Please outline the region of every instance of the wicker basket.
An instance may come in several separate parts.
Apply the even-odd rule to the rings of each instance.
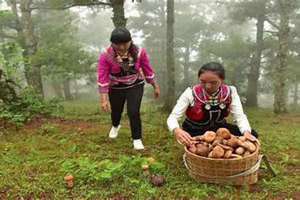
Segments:
[[[228,159],[216,159],[204,157],[191,153],[185,146],[185,153],[183,156],[184,163],[189,172],[189,175],[196,180],[201,182],[222,184],[241,185],[249,184],[253,184],[257,182],[258,178],[258,169],[261,161],[261,157],[259,154],[259,147],[256,143],[256,151],[248,156],[242,158]]]

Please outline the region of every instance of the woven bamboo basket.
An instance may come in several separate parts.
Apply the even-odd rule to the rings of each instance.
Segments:
[[[183,156],[184,163],[189,172],[189,175],[196,180],[200,182],[222,184],[241,185],[252,184],[256,183],[258,179],[258,169],[261,161],[261,157],[259,154],[259,145],[256,144],[256,151],[251,154],[247,156],[242,158],[228,159],[216,159],[204,157],[191,153],[185,146],[185,153]]]

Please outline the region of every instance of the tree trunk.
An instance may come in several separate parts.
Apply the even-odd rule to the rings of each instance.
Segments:
[[[257,26],[256,39],[256,50],[251,63],[250,73],[248,75],[248,83],[246,99],[247,99],[246,104],[247,106],[256,107],[258,106],[258,102],[257,98],[258,92],[258,81],[260,74],[261,61],[261,57],[263,49],[264,42],[263,39],[264,23],[265,19],[265,10],[264,8],[261,13],[258,14],[256,28]],[[265,1],[264,1],[262,6],[265,8]]]
[[[185,88],[189,86],[190,84],[189,74],[190,62],[190,44],[188,43],[185,49],[184,62],[184,86]]]
[[[297,77],[295,83],[294,87],[295,85],[294,92],[293,104],[295,108],[298,106],[298,95],[299,85]]]
[[[290,29],[289,31],[289,23],[290,19],[289,17],[291,0],[278,0],[280,8],[280,15],[279,38],[279,51],[278,53],[279,65],[275,67],[275,72],[274,76],[275,80],[274,103],[274,113],[278,114],[287,112],[286,101],[287,91],[286,91],[287,69],[287,61],[289,48],[288,43]]]
[[[167,0],[167,50],[167,63],[168,83],[168,88],[166,101],[164,107],[166,110],[170,111],[175,102],[175,70],[174,49],[174,0]]]
[[[78,99],[79,93],[79,88],[77,80],[74,80],[74,87],[73,87],[75,91],[74,96],[73,94],[73,99]]]
[[[24,45],[24,50],[23,54],[25,58],[26,62],[25,63],[25,75],[28,85],[30,86],[43,97],[44,96],[43,91],[43,87],[41,73],[41,67],[39,64],[35,64],[32,60],[32,58],[36,52],[37,48],[37,43],[36,38],[34,34],[34,30],[32,18],[30,5],[32,4],[32,0],[22,0],[21,3],[20,7],[22,15],[21,17],[21,21],[23,33]]]
[[[125,18],[124,11],[124,4],[125,0],[110,0],[110,1],[112,5],[113,11],[113,15],[112,20],[114,24],[115,27],[126,27],[127,19]]]
[[[72,100],[72,98],[70,86],[70,80],[68,79],[63,82],[63,87],[65,98],[65,100]]]
[[[63,98],[63,96],[61,84],[60,84],[56,82],[52,82],[52,84],[51,84],[55,94],[55,96],[59,98]]]
[[[158,52],[159,63],[157,64],[158,68],[159,72],[157,73],[158,75],[159,80],[158,80],[161,87],[161,102],[163,103],[166,101],[167,97],[167,92],[168,86],[167,79],[168,81],[168,76],[166,64],[167,63],[166,60],[167,57],[166,52],[167,41],[166,34],[167,25],[166,24],[166,15],[164,10],[162,9],[158,9],[160,10],[159,15],[160,17],[161,25],[160,29],[162,30],[161,34],[165,36],[163,36],[159,37],[158,46],[160,48],[154,47]]]

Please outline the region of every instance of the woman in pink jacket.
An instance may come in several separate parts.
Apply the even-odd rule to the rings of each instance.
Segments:
[[[160,89],[154,78],[155,76],[153,69],[150,64],[149,57],[145,49],[139,48],[132,42],[131,34],[127,29],[122,27],[123,28],[117,28],[112,31],[110,40],[112,45],[106,49],[106,51],[101,54],[98,64],[98,82],[102,109],[107,112],[111,110],[112,127],[109,134],[109,138],[115,138],[118,136],[118,132],[120,128],[120,122],[125,102],[127,100],[127,110],[129,118],[134,149],[139,150],[145,149],[142,140],[142,130],[140,114],[140,109],[144,88],[145,80],[153,86],[155,98],[158,98],[160,94]]]

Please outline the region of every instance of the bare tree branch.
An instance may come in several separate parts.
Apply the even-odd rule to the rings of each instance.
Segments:
[[[267,17],[264,19],[271,25],[275,28],[279,30],[281,28],[279,26],[272,21]]]
[[[269,33],[273,35],[278,36],[278,32],[274,31],[266,30],[264,30],[264,32]]]
[[[31,7],[31,10],[39,9],[44,10],[42,9],[48,10],[46,9],[59,10],[63,10],[68,9],[73,7],[90,6],[112,6],[112,4],[107,2],[98,2],[82,3],[77,3],[79,2],[75,3],[74,1],[74,3],[61,6],[62,7],[56,7],[38,6]]]

